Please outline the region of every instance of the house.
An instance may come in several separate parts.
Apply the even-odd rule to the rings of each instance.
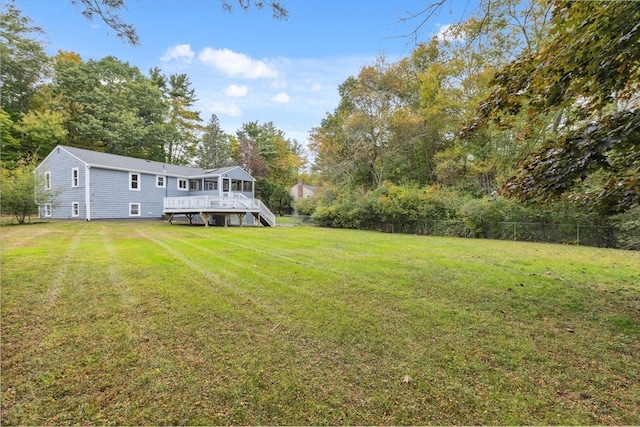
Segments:
[[[212,221],[227,224],[233,213],[241,224],[250,224],[275,225],[275,217],[254,195],[255,179],[239,166],[207,170],[99,152],[67,146],[59,145],[37,166],[36,173],[43,177],[45,190],[60,189],[59,206],[48,204],[39,206],[39,216],[44,218],[61,219],[81,219],[85,220],[104,219],[168,218],[171,222],[176,215],[184,215],[190,220],[203,221],[207,226]]]
[[[289,193],[295,202],[300,199],[307,198],[314,196],[321,187],[317,186],[308,185],[304,185],[302,179],[299,179],[297,184],[290,188]]]

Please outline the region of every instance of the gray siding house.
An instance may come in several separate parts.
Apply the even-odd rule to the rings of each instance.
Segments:
[[[39,216],[43,218],[92,220],[97,219],[114,219],[159,218],[183,214],[191,220],[197,215],[208,224],[211,217],[236,213],[242,222],[242,215],[249,213],[246,224],[252,224],[254,218],[265,225],[275,225],[275,217],[272,222],[263,218],[272,215],[254,196],[254,178],[239,166],[208,170],[140,159],[59,145],[37,166],[36,173],[44,178],[45,189],[60,189],[59,206],[39,205]]]

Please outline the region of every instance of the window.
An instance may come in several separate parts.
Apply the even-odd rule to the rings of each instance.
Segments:
[[[141,209],[140,208],[140,203],[129,203],[129,216],[140,216]]]
[[[79,202],[73,202],[72,205],[72,211],[71,216],[74,217],[79,217]]]
[[[223,190],[224,192],[228,192],[229,190],[229,179],[225,179],[227,178],[223,179]]]
[[[243,181],[243,191],[246,192],[252,192],[252,184],[254,184],[250,181]]]
[[[179,179],[177,180],[178,190],[181,190],[186,191],[187,189],[187,180],[185,179]]]
[[[156,176],[156,187],[161,188],[165,188],[166,184],[165,183],[165,176]]]
[[[139,191],[140,189],[140,174],[131,172],[129,175],[130,177],[130,190],[135,190]]]
[[[77,168],[73,168],[72,171],[72,187],[79,187],[79,169]]]
[[[199,191],[200,187],[199,183],[201,182],[198,180],[191,180],[189,183],[189,187],[191,191]]]
[[[45,190],[50,190],[51,188],[51,173],[52,172],[48,171],[44,173],[44,186]]]
[[[52,215],[52,208],[51,204],[45,204],[44,207],[44,216],[47,217],[51,217]]]
[[[218,188],[218,184],[217,180],[205,180],[205,190],[217,190]]]
[[[240,180],[233,179],[231,183],[231,190],[234,191],[241,191],[242,181]]]

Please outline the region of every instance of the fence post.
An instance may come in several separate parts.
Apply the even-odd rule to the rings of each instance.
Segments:
[[[514,224],[514,241],[517,241],[517,222],[512,223]]]

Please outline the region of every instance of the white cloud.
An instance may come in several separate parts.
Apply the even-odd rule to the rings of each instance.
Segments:
[[[286,81],[282,79],[276,79],[278,80],[273,80],[269,85],[270,88],[274,90],[283,90],[287,88],[287,81]]]
[[[465,40],[466,36],[464,32],[456,25],[447,24],[440,26],[439,30],[436,36],[438,40],[443,41],[457,42],[461,42]]]
[[[205,104],[205,110],[212,113],[224,115],[234,117],[238,117],[242,116],[242,111],[237,105],[233,104],[211,103],[209,104]]]
[[[276,103],[283,104],[289,103],[290,99],[289,95],[285,93],[280,93],[271,98],[271,102],[272,101]]]
[[[191,49],[189,44],[179,44],[168,48],[160,59],[164,62],[167,62],[173,60],[190,64],[195,54]]]
[[[278,71],[274,69],[264,62],[260,60],[255,60],[244,54],[234,52],[228,49],[219,49],[205,48],[199,55],[199,60],[204,63],[217,69],[232,77],[242,77],[252,79],[267,78],[274,79],[279,77]]]
[[[224,93],[228,96],[235,97],[243,97],[247,95],[248,91],[248,90],[247,86],[241,85],[243,86],[232,84],[228,86],[228,87],[224,89]]]
[[[317,83],[315,83],[311,85],[311,92],[315,92],[313,93],[319,92],[323,89],[322,88],[321,84]]]

